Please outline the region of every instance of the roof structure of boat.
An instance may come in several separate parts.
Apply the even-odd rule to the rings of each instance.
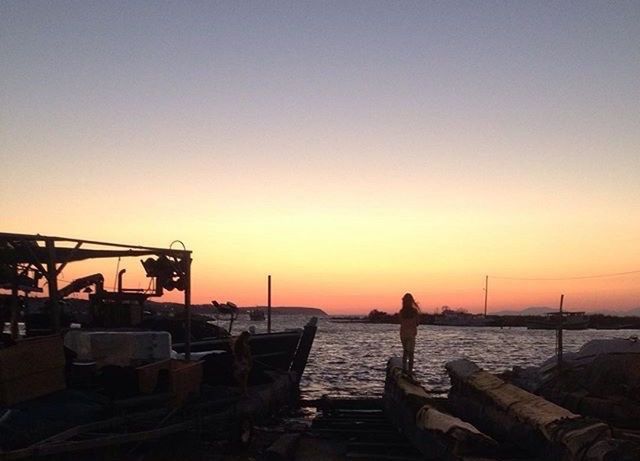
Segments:
[[[58,285],[58,278],[68,263],[92,259],[153,256],[158,258],[151,263],[169,261],[171,273],[180,279],[179,291],[184,291],[185,323],[185,336],[190,344],[191,266],[191,252],[178,240],[174,241],[169,248],[163,248],[54,236],[0,232],[0,283],[4,286],[12,286],[12,296],[16,297],[19,290],[24,291],[27,278],[31,279],[31,291],[37,289],[39,280],[45,278],[47,287],[52,331],[61,331],[61,315],[59,301],[62,297]],[[156,296],[161,296],[163,287],[160,281],[160,274],[149,273],[146,260],[143,264],[148,276],[156,278]],[[173,248],[174,243],[179,243],[183,248]],[[187,343],[186,356],[189,356],[190,348]],[[20,286],[15,282],[19,280]]]

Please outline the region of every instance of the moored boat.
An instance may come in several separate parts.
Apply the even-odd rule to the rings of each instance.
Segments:
[[[434,325],[449,326],[467,326],[471,327],[488,326],[493,324],[492,320],[481,314],[472,314],[462,310],[443,309],[442,313],[434,316]]]
[[[248,315],[249,315],[251,321],[264,321],[266,318],[265,314],[263,309],[257,308],[256,309],[252,309],[248,311]]]
[[[530,320],[526,325],[528,329],[556,330],[560,328],[564,330],[583,330],[589,328],[589,319],[584,312],[566,312],[558,313],[550,313],[537,319]]]
[[[640,396],[639,392],[640,374],[640,343],[637,337],[624,338],[600,339],[587,342],[577,352],[565,352],[561,359],[557,356],[551,357],[539,366],[523,367],[516,367],[506,375],[513,384],[540,395],[574,412],[598,418],[618,428],[637,431],[640,427]]]
[[[135,246],[46,236],[0,233],[0,277],[21,271],[34,288],[42,278],[46,279],[49,293],[37,325],[26,325],[35,338],[21,339],[17,332],[18,289],[14,286],[12,297],[12,335],[0,344],[0,460],[19,459],[68,454],[74,460],[78,454],[105,447],[128,446],[126,454],[139,449],[141,443],[188,431],[205,431],[216,440],[245,439],[254,422],[280,409],[297,398],[301,378],[315,337],[316,323],[314,319],[301,330],[256,336],[249,341],[255,361],[245,396],[233,378],[233,363],[229,337],[221,334],[203,341],[212,329],[194,330],[190,299],[190,251]],[[142,257],[146,257],[143,266],[155,289],[148,292],[123,288],[122,280],[123,270],[119,272],[118,291],[109,292],[104,287],[104,277],[96,273],[60,289],[56,286],[59,273],[68,263],[95,258]],[[171,327],[182,332],[182,343],[173,343],[169,332],[143,329],[144,301],[151,296],[161,296],[164,290],[184,291],[185,302],[181,314],[170,318]],[[61,300],[67,295],[93,286],[87,320],[92,329],[68,328],[61,314]]]
[[[39,456],[68,455],[75,459],[78,454],[108,446],[117,453],[120,447],[163,438],[169,435],[197,430],[206,432],[208,437],[217,440],[233,440],[248,439],[255,423],[286,406],[294,405],[299,393],[299,384],[315,337],[316,323],[313,318],[304,328],[285,336],[274,334],[271,343],[266,337],[256,341],[255,346],[290,344],[292,337],[296,339],[292,353],[285,356],[275,353],[269,357],[278,357],[277,366],[258,365],[250,376],[247,394],[242,395],[232,377],[233,361],[207,361],[208,357],[230,357],[229,353],[221,349],[195,353],[191,361],[169,359],[152,362],[138,367],[105,365],[98,374],[102,387],[82,387],[74,389],[64,385],[62,342],[58,339],[58,359],[54,374],[63,378],[61,384],[51,392],[41,392],[41,396],[26,395],[27,399],[10,405],[1,405],[0,446],[0,460],[31,459]],[[51,351],[55,335],[44,344],[44,338],[36,341],[43,344],[31,353],[42,353],[43,347]],[[24,356],[25,351],[16,355],[12,349],[0,350],[0,362],[5,363],[4,356]],[[255,363],[266,357],[256,353]]]
[[[492,436],[502,445],[510,448],[514,456],[528,456],[542,459],[575,461],[582,460],[633,460],[640,459],[640,445],[632,441],[615,437],[610,426],[600,421],[574,413],[539,396],[528,392],[485,371],[465,358],[447,363],[446,368],[453,383],[448,398],[454,412],[471,422],[484,432]]]
[[[250,336],[249,341],[253,362],[251,374],[253,380],[258,381],[264,380],[265,373],[276,371],[282,372],[292,369],[296,355],[302,347],[311,347],[304,342],[313,341],[317,327],[317,318],[313,317],[304,328],[272,333],[254,334]],[[203,362],[203,382],[210,384],[228,384],[233,382],[232,369],[233,364],[232,343],[229,338],[223,338],[191,343],[192,356]],[[186,344],[174,344],[173,349],[182,356],[185,350]],[[299,364],[302,368],[297,371],[301,377],[305,365]],[[302,363],[306,364],[306,357]]]

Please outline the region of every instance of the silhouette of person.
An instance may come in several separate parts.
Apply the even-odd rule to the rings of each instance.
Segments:
[[[402,362],[404,371],[411,375],[413,372],[414,354],[417,331],[417,327],[420,322],[420,310],[418,305],[410,293],[406,293],[402,299],[402,307],[399,313],[400,325],[400,335],[403,348],[403,357]]]
[[[252,361],[251,350],[249,344],[250,333],[244,330],[235,341],[233,345],[234,367],[234,375],[241,388],[243,394],[247,393],[248,380],[252,365]]]

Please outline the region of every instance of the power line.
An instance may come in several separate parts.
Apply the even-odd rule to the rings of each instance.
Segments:
[[[588,279],[603,278],[621,276],[635,274],[640,274],[640,270],[633,271],[614,273],[594,275],[582,276],[565,277],[551,278],[528,278],[510,277],[494,276],[492,275],[488,277],[495,279],[508,280],[535,281],[556,281],[571,280]]]

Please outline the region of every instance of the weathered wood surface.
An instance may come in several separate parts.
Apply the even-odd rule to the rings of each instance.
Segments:
[[[451,460],[458,460],[466,456],[491,457],[496,453],[497,443],[491,438],[481,432],[471,424],[451,415],[447,414],[435,407],[433,402],[426,390],[402,371],[401,360],[397,358],[393,358],[388,361],[383,404],[386,414],[394,423],[421,452],[426,459]]]
[[[532,456],[569,461],[587,460],[592,461],[618,460],[640,460],[640,446],[628,441],[613,438],[611,428],[600,421],[579,415],[502,380],[478,367],[466,358],[446,363],[446,368],[451,378],[452,386],[449,396],[449,402],[456,413],[473,422],[477,427],[493,436],[504,445],[509,445],[516,451]]]

